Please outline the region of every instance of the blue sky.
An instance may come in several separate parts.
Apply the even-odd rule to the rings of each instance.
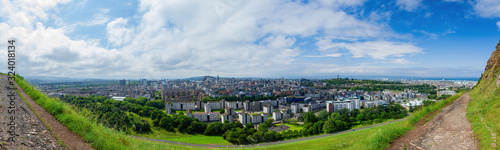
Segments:
[[[273,1],[259,0],[252,1],[236,0],[172,0],[166,1],[144,0],[99,1],[93,0],[74,1],[70,0],[50,0],[41,2],[0,1],[0,39],[16,39],[18,45],[17,72],[22,75],[33,76],[87,77],[96,78],[179,78],[208,75],[218,75],[232,77],[301,77],[324,76],[406,76],[429,77],[479,77],[489,57],[500,39],[500,1],[490,0],[398,0],[386,1],[364,0],[338,0],[296,1],[278,0]],[[6,42],[0,45],[6,48]],[[4,63],[0,67],[7,68]]]

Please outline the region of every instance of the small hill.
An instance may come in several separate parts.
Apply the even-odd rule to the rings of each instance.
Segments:
[[[480,145],[480,149],[497,149],[500,141],[499,137],[500,133],[500,64],[500,42],[496,46],[496,50],[492,54],[486,65],[485,70],[475,88],[470,92],[471,100],[467,108],[467,118],[472,124],[473,129],[477,137],[481,140]]]

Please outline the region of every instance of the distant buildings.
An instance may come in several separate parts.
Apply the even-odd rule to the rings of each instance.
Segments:
[[[239,115],[238,113],[238,118],[239,122],[243,124],[244,125],[251,122],[250,114],[245,112],[246,111],[242,111]]]
[[[186,115],[189,117],[195,118],[199,120],[201,122],[216,122],[220,121],[220,116],[219,112],[199,113],[192,113],[191,109],[189,109],[186,111]]]
[[[454,91],[447,90],[445,91],[437,91],[437,96],[440,97],[441,97],[441,96],[446,94],[447,95],[452,95],[452,96],[456,94],[456,92]]]

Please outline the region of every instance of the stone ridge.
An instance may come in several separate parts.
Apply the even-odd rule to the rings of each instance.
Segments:
[[[492,53],[490,59],[489,59],[485,68],[485,72],[489,70],[490,70],[493,66],[496,71],[496,68],[500,67],[500,41],[496,46],[496,50]],[[493,76],[494,71],[492,71],[487,74],[483,74],[481,80],[484,79],[490,78],[490,76]]]

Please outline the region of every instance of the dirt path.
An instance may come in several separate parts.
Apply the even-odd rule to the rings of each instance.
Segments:
[[[471,126],[466,117],[466,109],[467,105],[470,101],[469,93],[465,93],[464,95],[450,105],[446,107],[428,122],[421,126],[419,125],[423,122],[417,122],[414,130],[410,131],[404,136],[399,138],[391,144],[390,150],[412,149],[465,149],[469,150],[474,149],[478,149],[478,141],[473,134]]]
[[[31,111],[29,107],[21,98],[12,86],[7,86],[9,83],[5,75],[0,75],[0,133],[1,149],[64,149],[51,134],[49,130],[44,125],[42,121]]]
[[[25,137],[16,137],[21,140],[28,139],[32,138],[34,142],[29,142],[28,146],[23,146],[25,142],[21,142],[21,144],[18,142],[13,142],[6,146],[7,149],[61,149],[82,150],[93,149],[90,144],[86,143],[83,138],[76,134],[70,131],[67,127],[63,125],[53,116],[40,106],[34,101],[16,84],[16,87],[23,96],[33,108],[44,122],[50,127],[54,135],[62,141],[66,147],[62,147],[57,141],[56,139],[45,126],[43,122],[36,116],[16,92],[16,101],[19,106],[19,110],[17,115],[22,116],[28,116],[30,121],[34,123],[29,124],[25,124],[22,128],[20,134],[25,132],[31,136]],[[7,91],[4,90],[8,82],[7,80],[7,76],[1,74],[0,79],[0,85],[2,88],[2,105],[5,100]],[[2,111],[2,122],[5,121],[4,116],[9,116]],[[38,139],[30,137],[35,135],[44,135]],[[2,123],[1,125],[2,130],[5,130],[4,123]],[[1,109],[4,111],[6,108],[4,105]],[[14,121],[25,121],[20,119]],[[0,140],[4,141],[7,139],[3,138]],[[5,131],[0,134],[5,135]]]

